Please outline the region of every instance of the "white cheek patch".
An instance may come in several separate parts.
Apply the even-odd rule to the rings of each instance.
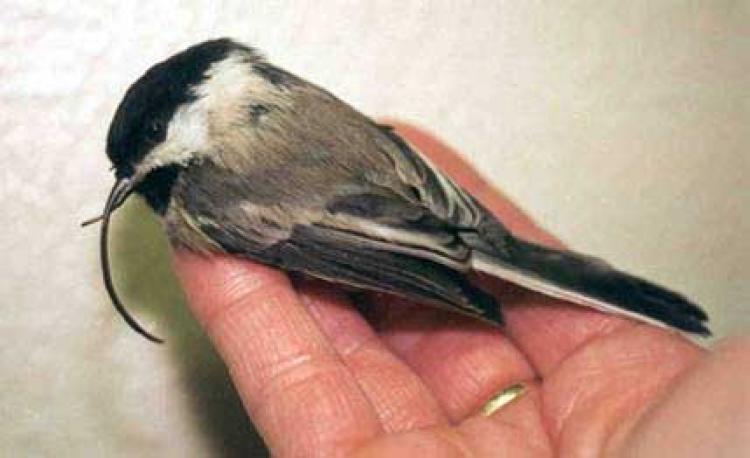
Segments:
[[[154,169],[168,165],[183,165],[208,151],[208,141],[207,122],[205,108],[199,100],[182,106],[175,112],[168,126],[165,140],[154,148],[143,160],[137,168],[137,173],[143,175]]]
[[[183,150],[186,155],[203,152],[209,149],[208,126],[207,107],[205,101],[199,99],[194,102],[181,106],[174,114],[169,124],[167,134],[166,143],[173,143]],[[184,159],[181,154],[176,160],[180,161]]]

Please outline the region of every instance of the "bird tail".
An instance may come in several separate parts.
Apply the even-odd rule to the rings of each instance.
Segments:
[[[475,250],[472,260],[472,266],[475,270],[487,273],[524,287],[550,296],[658,325],[676,328],[686,332],[707,336],[711,334],[706,324],[708,317],[704,311],[681,295],[642,279],[617,270],[599,259],[568,251],[552,249],[518,239],[509,237],[500,255],[500,250]]]

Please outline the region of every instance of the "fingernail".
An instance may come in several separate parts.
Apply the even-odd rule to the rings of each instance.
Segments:
[[[503,407],[511,403],[522,396],[525,391],[525,387],[522,383],[512,385],[493,396],[483,407],[480,413],[485,416],[490,416]]]

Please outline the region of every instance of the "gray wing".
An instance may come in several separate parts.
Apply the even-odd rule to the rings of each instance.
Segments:
[[[214,247],[270,265],[361,288],[392,293],[447,308],[496,323],[502,322],[499,310],[492,297],[470,284],[465,278],[471,264],[471,251],[460,234],[481,218],[481,210],[471,198],[435,172],[388,128],[378,126],[365,119],[355,135],[338,134],[339,142],[322,152],[315,138],[294,143],[301,149],[292,155],[285,151],[286,161],[275,168],[267,162],[259,173],[257,164],[241,174],[222,163],[206,162],[183,172],[172,197],[179,200],[191,220],[183,224],[197,229]],[[171,235],[179,244],[181,231],[171,230]],[[313,178],[325,171],[325,180]]]
[[[389,199],[382,190],[376,194],[358,194],[332,201],[329,209],[322,214],[304,215],[310,209],[282,209],[239,201],[233,207],[219,207],[210,204],[211,199],[201,199],[196,191],[201,186],[185,186],[193,191],[186,201],[188,213],[194,216],[191,225],[198,227],[202,235],[223,251],[243,256],[265,264],[360,288],[391,293],[446,308],[498,324],[502,322],[499,309],[493,298],[464,279],[469,266],[470,251],[450,228],[423,209],[396,198]]]

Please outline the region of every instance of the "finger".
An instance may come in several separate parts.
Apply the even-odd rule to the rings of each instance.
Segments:
[[[624,326],[633,326],[633,323],[613,315],[606,315],[599,312],[535,293],[514,288],[499,280],[483,278],[483,285],[498,293],[504,308],[507,334],[529,359],[538,372],[543,376],[548,373],[570,354],[586,342],[595,337],[608,334]],[[409,125],[394,123],[397,131],[426,155],[442,170],[481,202],[506,225],[511,232],[523,238],[554,247],[563,246],[558,240],[544,231],[508,199],[490,185],[455,151],[426,132]]]
[[[383,429],[387,432],[400,432],[448,422],[438,403],[418,376],[402,361],[389,350],[343,294],[324,283],[308,280],[297,282],[298,291],[303,302],[310,310],[323,332],[327,334],[334,348],[347,366],[369,400],[380,420]]]
[[[444,426],[424,429],[403,434],[385,436],[369,443],[354,454],[358,457],[415,456],[445,457],[468,456],[505,456],[544,457],[553,456],[551,445],[544,430],[544,426],[540,414],[538,393],[532,392],[490,417],[474,416],[455,428]]]
[[[381,432],[377,416],[358,385],[294,292],[286,276],[275,270],[227,256],[202,257],[188,252],[177,252],[174,258],[175,269],[184,287],[190,307],[213,341],[229,369],[231,376],[247,410],[274,455],[289,456],[306,455],[311,450],[327,455],[352,449]]]
[[[379,306],[378,330],[384,341],[425,381],[452,420],[459,421],[478,410],[487,400],[501,389],[516,382],[535,379],[535,375],[525,358],[497,327],[428,306],[390,297],[383,297]]]
[[[517,398],[493,413],[487,416],[481,414],[471,417],[458,427],[477,456],[495,456],[498,450],[508,451],[506,456],[523,456],[546,457],[553,456],[552,444],[547,433],[542,415],[542,401],[539,386],[533,383],[529,383],[524,386],[524,392]]]

